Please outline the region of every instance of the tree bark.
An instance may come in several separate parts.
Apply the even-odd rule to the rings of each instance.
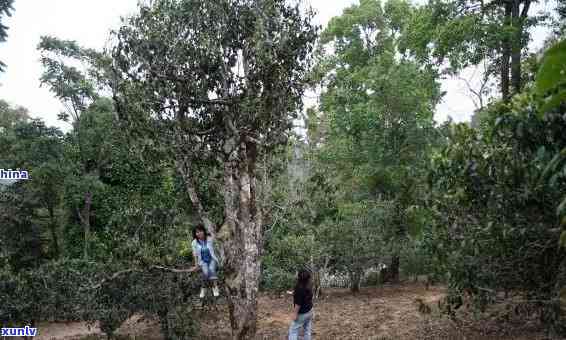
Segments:
[[[221,265],[224,274],[233,339],[252,339],[255,335],[257,327],[257,300],[261,266],[260,253],[262,241],[261,227],[262,219],[261,209],[257,206],[257,189],[255,172],[257,151],[254,143],[241,142],[237,131],[232,131],[224,143],[223,175],[224,183],[223,191],[224,205],[224,222],[216,232]],[[177,167],[183,177],[192,204],[198,214],[212,234],[215,230],[206,210],[199,199],[191,169],[190,158],[185,155],[177,155],[178,160]],[[235,130],[232,126],[228,131]]]
[[[252,339],[255,335],[257,327],[257,301],[261,264],[260,254],[261,236],[261,214],[255,201],[256,197],[255,159],[256,155],[255,145],[241,142],[239,150],[239,162],[237,170],[238,188],[238,201],[237,217],[234,224],[235,228],[234,240],[226,250],[227,254],[227,266],[229,273],[226,277],[226,284],[229,294],[228,309],[229,307],[233,339]],[[225,175],[225,180],[231,177]],[[233,211],[230,215],[234,216]]]
[[[514,94],[520,93],[521,89],[521,62],[522,40],[523,31],[522,26],[522,21],[520,17],[519,8],[520,4],[520,0],[512,0],[512,9],[511,14],[512,20],[512,24],[515,30],[513,36],[511,47],[511,83],[513,90]]]
[[[532,1],[530,0],[525,0],[522,10],[519,9],[520,4],[520,0],[514,0],[514,5],[512,13],[516,23],[516,31],[515,33],[513,50],[511,58],[511,73],[512,71],[511,79],[512,84],[515,93],[520,93],[522,90],[523,81],[522,80],[522,56],[521,54],[524,47],[524,42],[523,38],[524,32],[524,25],[526,21]]]

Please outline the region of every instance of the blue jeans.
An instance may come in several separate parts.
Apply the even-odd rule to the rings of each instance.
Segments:
[[[289,333],[288,340],[298,340],[299,336],[299,332],[302,327],[304,331],[304,340],[311,340],[312,326],[312,321],[313,315],[312,310],[303,314],[299,314],[297,320],[293,321],[289,329]]]
[[[216,280],[218,279],[216,269],[217,265],[215,260],[211,260],[211,262],[207,264],[207,263],[202,262],[200,263],[200,267],[202,271],[203,277],[206,280]]]

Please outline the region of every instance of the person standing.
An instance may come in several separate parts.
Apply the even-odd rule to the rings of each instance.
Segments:
[[[311,340],[313,312],[312,310],[313,306],[313,296],[311,279],[311,275],[309,271],[305,269],[301,269],[298,273],[296,285],[293,294],[293,300],[294,310],[292,316],[293,320],[289,329],[289,333],[288,340],[298,340],[300,329],[302,328],[304,332],[304,340]]]
[[[213,239],[206,231],[204,225],[198,224],[193,230],[193,240],[191,244],[195,263],[193,270],[200,268],[202,272],[205,282],[210,281],[213,286],[212,290],[215,297],[219,296],[217,268],[219,262],[214,251]],[[206,288],[201,286],[200,298],[204,298],[206,294]]]

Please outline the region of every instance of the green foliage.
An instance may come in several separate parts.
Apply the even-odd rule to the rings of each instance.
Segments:
[[[383,282],[382,278],[379,272],[372,271],[368,275],[363,278],[363,282],[361,284],[365,286],[377,286],[381,283]]]
[[[550,11],[541,12],[538,16],[533,14],[533,0],[515,0],[507,2],[493,2],[489,3],[473,0],[458,0],[456,1],[428,1],[426,5],[419,7],[405,19],[405,29],[401,34],[399,45],[402,52],[444,74],[456,75],[467,67],[484,64],[482,89],[475,95],[483,96],[493,91],[496,82],[504,100],[509,100],[511,93],[516,94],[521,92],[528,80],[524,78],[522,68],[528,58],[526,51],[534,28],[542,26],[550,15]]]
[[[333,257],[334,263],[333,268],[343,272],[352,272],[361,273],[370,266],[376,266],[386,253],[387,248],[384,239],[385,231],[392,221],[392,205],[387,203],[370,201],[363,201],[355,203],[347,203],[340,206],[338,215],[334,221],[329,220],[321,226],[324,230],[320,235],[321,241],[326,244]]]
[[[70,114],[75,123],[79,121],[81,113],[88,108],[91,103],[99,97],[96,90],[100,80],[96,76],[96,67],[100,68],[103,63],[104,55],[94,50],[80,47],[75,41],[63,40],[48,36],[43,36],[38,46],[41,56],[41,62],[44,68],[44,72],[40,79],[42,84],[46,84],[55,95],[59,99],[63,102],[66,107],[67,111],[59,116],[63,121],[67,121]],[[70,63],[79,64],[80,66],[71,66]]]
[[[0,42],[5,42],[7,38],[7,33],[8,27],[3,24],[2,22],[5,16],[11,17],[13,10],[14,12],[13,4],[14,0],[1,0],[0,3]],[[2,62],[0,60],[0,72],[3,72],[6,65]]]
[[[21,121],[25,121],[30,119],[28,110],[23,107],[13,107],[7,102],[3,100],[0,100],[0,131],[4,129],[8,129],[14,126],[17,122]]]
[[[542,59],[540,68],[536,78],[535,85],[537,94],[544,98],[545,103],[541,106],[540,111],[543,115],[546,112],[553,110],[562,105],[566,102],[566,40],[557,43],[545,51]]]
[[[427,252],[425,247],[423,247],[423,242],[420,238],[419,240],[405,243],[401,248],[400,255],[400,272],[406,277],[417,277],[420,275],[429,275],[433,274],[437,271],[432,262],[432,256]],[[419,237],[423,237],[425,226]]]
[[[131,269],[122,269],[117,265],[103,265],[99,263],[80,260],[65,260],[46,264],[32,271],[24,271],[16,275],[5,271],[1,272],[0,296],[5,302],[0,309],[0,320],[4,322],[26,322],[43,320],[58,321],[86,321],[90,323],[100,322],[101,330],[111,337],[117,328],[129,317],[136,313],[159,318],[164,339],[184,339],[195,334],[196,327],[192,313],[193,306],[190,298],[199,291],[200,279],[184,274],[177,274],[149,268]]]
[[[556,156],[566,145],[566,140],[562,132],[566,125],[563,113],[547,112],[544,117],[540,117],[535,95],[530,92],[515,97],[510,105],[493,105],[487,111],[480,130],[474,130],[463,124],[453,125],[449,135],[450,143],[433,157],[430,176],[432,187],[431,208],[435,215],[436,223],[428,227],[425,233],[424,244],[425,248],[441,266],[436,266],[439,273],[448,272],[451,291],[457,295],[465,292],[475,297],[479,305],[485,307],[487,291],[520,291],[528,298],[553,302],[557,287],[565,285],[560,275],[566,256],[563,249],[556,247],[560,237],[559,220],[556,215],[556,209],[564,194],[566,176],[561,167],[556,171],[547,165],[559,165]]]
[[[307,110],[307,142],[290,135],[291,122],[300,108],[316,30],[298,9],[281,1],[252,2],[159,0],[145,5],[116,32],[112,57],[70,41],[44,36],[39,44],[44,70],[41,80],[67,107],[60,119],[73,121],[72,130],[66,134],[29,117],[28,110],[0,101],[0,168],[29,168],[32,180],[0,188],[0,320],[6,322],[40,320],[96,320],[109,337],[135,312],[158,317],[165,339],[185,339],[195,334],[196,326],[191,300],[201,283],[194,277],[161,269],[150,264],[186,267],[192,262],[189,231],[196,216],[187,205],[187,177],[175,173],[189,163],[196,191],[215,223],[226,219],[223,165],[235,166],[238,144],[262,146],[253,159],[261,185],[255,193],[263,213],[264,246],[261,288],[284,291],[294,286],[296,270],[304,266],[319,271],[348,273],[353,281],[376,284],[388,277],[375,272],[362,279],[364,270],[390,259],[407,275],[433,274],[449,283],[449,294],[442,308],[452,315],[469,293],[476,310],[486,310],[500,291],[521,294],[541,311],[541,320],[560,329],[566,273],[566,118],[564,109],[566,44],[562,41],[546,50],[541,60],[520,55],[521,77],[528,82],[523,91],[506,102],[494,102],[477,114],[478,128],[449,122],[436,127],[432,118],[442,95],[438,81],[441,65],[449,74],[488,59],[487,80],[505,72],[501,62],[511,51],[521,52],[539,18],[508,19],[500,3],[482,4],[472,1],[432,2],[419,7],[403,0],[362,0],[331,20],[321,36],[316,65],[309,80],[322,88],[320,107]],[[76,259],[84,254],[86,197],[93,198],[88,212],[90,235],[89,261]],[[0,1],[0,21],[12,12],[11,1]],[[112,100],[100,94],[110,85],[114,91]],[[0,42],[6,39],[5,26],[0,25]]]
[[[325,47],[331,47],[334,53],[320,55],[314,76],[322,82],[324,90],[321,96],[320,119],[327,123],[324,139],[314,150],[316,173],[337,190],[325,199],[332,201],[336,213],[322,223],[324,243],[331,245],[333,259],[340,263],[341,270],[348,269],[358,272],[385,256],[397,260],[404,243],[409,241],[411,233],[416,236],[424,223],[417,213],[422,210],[423,170],[430,147],[435,143],[437,137],[432,119],[434,108],[441,96],[436,73],[430,67],[423,67],[409,58],[400,55],[398,38],[407,28],[406,18],[418,9],[403,1],[380,2],[367,0],[347,8],[341,16],[332,19],[320,38]],[[353,244],[363,249],[357,258],[347,254],[349,250],[357,251]]]
[[[156,143],[163,143],[172,149],[185,146],[169,137],[177,134],[179,129],[192,135],[206,137],[206,141],[213,152],[222,153],[224,145],[222,138],[238,129],[264,134],[265,145],[279,144],[289,128],[290,119],[296,116],[296,109],[300,107],[304,84],[304,75],[310,64],[309,52],[317,32],[308,20],[303,20],[298,7],[288,6],[282,1],[267,1],[257,5],[247,2],[215,1],[157,1],[150,6],[142,5],[139,14],[125,21],[123,26],[115,35],[118,41],[113,50],[114,70],[119,74],[119,81],[114,87],[120,115],[133,128],[132,132],[151,138]],[[199,162],[214,162],[215,158],[191,144],[190,149],[198,155]],[[229,131],[225,131],[224,122],[228,116],[238,121]]]

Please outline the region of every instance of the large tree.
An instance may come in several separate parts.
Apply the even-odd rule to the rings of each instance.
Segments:
[[[111,101],[101,99],[98,90],[104,83],[103,78],[99,75],[104,72],[105,55],[94,50],[81,47],[74,41],[64,40],[48,36],[43,36],[38,46],[44,71],[40,79],[42,84],[47,86],[63,104],[66,111],[59,114],[59,119],[63,121],[71,121],[73,128],[69,135],[69,139],[71,146],[67,156],[74,160],[73,164],[74,168],[71,172],[74,176],[67,177],[67,192],[71,186],[72,197],[77,197],[69,201],[75,219],[79,221],[84,233],[83,257],[88,259],[90,255],[91,231],[91,221],[93,213],[93,194],[103,185],[100,181],[100,174],[108,163],[108,152],[110,148],[109,133],[110,129],[99,124],[94,117],[112,114],[113,109]],[[112,124],[106,119],[105,124]]]
[[[362,0],[359,5],[354,5],[344,10],[341,16],[333,18],[322,35],[322,46],[334,52],[323,54],[319,61],[317,72],[322,84],[320,116],[328,121],[328,130],[319,152],[320,160],[320,170],[327,169],[327,177],[336,179],[341,187],[340,202],[347,212],[349,205],[366,201],[388,201],[392,203],[393,216],[380,219],[389,221],[386,235],[381,236],[390,245],[391,263],[391,280],[398,279],[399,258],[399,246],[407,237],[409,230],[409,208],[418,203],[419,191],[422,187],[423,167],[429,147],[434,140],[433,119],[434,108],[440,97],[439,85],[434,70],[419,65],[409,58],[402,57],[398,50],[399,36],[404,32],[403,19],[410,16],[414,10],[409,3],[402,1],[390,1],[384,4],[374,0]],[[379,209],[382,213],[388,209]]]
[[[497,0],[490,1],[476,0],[456,0],[444,1],[432,0],[411,15],[401,21],[406,28],[403,38],[403,49],[407,49],[421,61],[431,62],[439,66],[449,66],[443,71],[454,74],[469,66],[478,65],[482,62],[487,61],[484,79],[489,79],[495,77],[499,78],[499,89],[502,97],[506,102],[514,94],[521,92],[525,82],[523,78],[522,64],[526,55],[531,29],[539,24],[545,19],[545,15],[532,15],[533,0]]]
[[[310,23],[312,14],[302,15],[299,5],[291,6],[280,0],[256,1],[234,0],[206,1],[183,1],[159,0],[140,6],[139,13],[128,20],[117,33],[113,53],[115,74],[114,95],[119,114],[138,136],[148,137],[163,144],[175,156],[177,169],[184,182],[192,205],[210,234],[219,238],[234,339],[252,338],[256,332],[258,286],[260,275],[262,240],[262,214],[257,201],[258,185],[255,161],[260,154],[285,141],[293,118],[301,107],[301,99],[316,29]],[[219,181],[223,199],[223,212],[218,215],[211,213],[211,202],[202,201],[203,186],[197,182],[199,173],[213,165],[219,175],[210,179]]]

